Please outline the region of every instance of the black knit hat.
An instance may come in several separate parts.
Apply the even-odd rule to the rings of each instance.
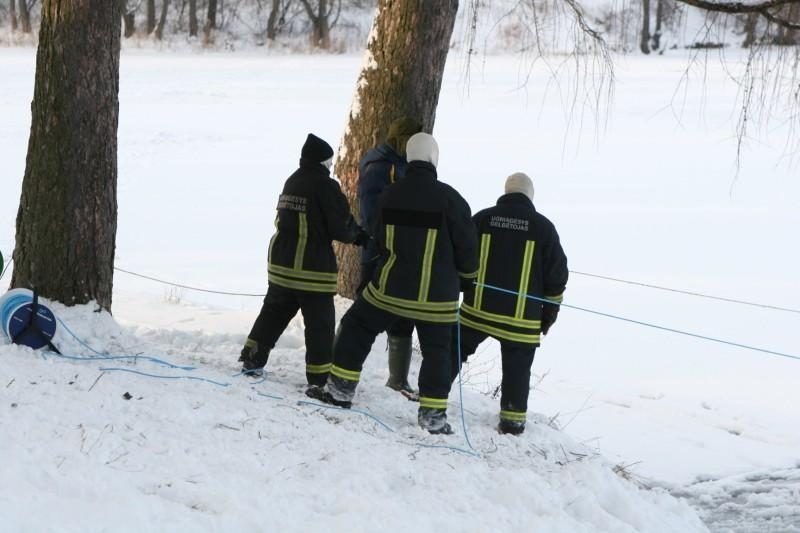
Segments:
[[[316,163],[320,163],[333,157],[334,153],[333,149],[327,142],[313,134],[309,133],[301,151],[301,158],[310,162]]]

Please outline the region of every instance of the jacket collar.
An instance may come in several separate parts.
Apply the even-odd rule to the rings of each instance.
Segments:
[[[437,171],[435,166],[429,162],[421,161],[413,161],[408,164],[406,172],[406,176],[410,176],[412,175],[426,177],[436,180],[437,178]]]
[[[517,205],[526,206],[536,211],[533,203],[525,194],[521,193],[510,193],[502,196],[497,200],[497,205]]]

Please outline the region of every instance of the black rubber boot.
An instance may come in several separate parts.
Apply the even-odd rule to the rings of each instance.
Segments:
[[[443,434],[448,435],[453,434],[452,428],[447,420],[446,410],[426,407],[420,407],[418,413],[418,422],[421,427],[432,434]]]
[[[310,397],[335,406],[347,409],[351,408],[353,399],[358,382],[346,380],[333,375],[330,375],[325,388],[314,386],[309,386],[306,391],[306,395]]]
[[[242,350],[238,361],[243,363],[241,372],[245,375],[251,377],[262,377],[264,372],[263,369],[268,360],[270,350],[260,347],[257,341],[248,338],[246,342],[245,346]]]
[[[409,399],[417,402],[419,398],[417,393],[408,382],[408,376],[410,367],[412,352],[412,341],[411,337],[406,337],[388,336],[388,359],[389,377],[386,383],[387,387],[400,392]]]
[[[497,427],[497,431],[501,434],[520,435],[524,432],[525,428],[525,422],[518,422],[501,419]]]

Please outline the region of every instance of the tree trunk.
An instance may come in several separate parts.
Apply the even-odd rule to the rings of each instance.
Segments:
[[[656,17],[656,22],[655,31],[652,37],[652,49],[658,51],[661,47],[660,38],[661,40],[664,11],[664,2],[667,0],[657,0]]]
[[[271,8],[268,20],[267,27],[267,38],[274,41],[277,36],[277,27],[279,19],[280,13],[280,0],[272,0]]]
[[[10,0],[9,12],[11,27],[12,32],[17,31],[18,27],[18,21],[16,11],[16,0]]]
[[[165,27],[169,4],[169,0],[162,0],[161,12],[157,26],[155,32],[155,36],[158,41],[163,39],[164,26]]]
[[[189,0],[189,30],[190,36],[195,37],[198,33],[197,5],[197,0]]]
[[[155,0],[147,0],[146,19],[146,32],[148,36],[152,34],[155,29],[156,24],[155,5]]]
[[[640,49],[643,54],[650,54],[650,0],[642,0],[642,27],[640,39]]]
[[[136,30],[135,25],[135,10],[128,11],[127,3],[126,0],[120,0],[121,9],[123,10],[122,16],[123,18],[123,34],[126,39],[134,35]]]
[[[439,0],[432,2],[421,0],[379,0],[363,67],[356,85],[356,91],[344,137],[340,146],[336,164],[336,172],[354,213],[358,217],[358,206],[356,197],[359,161],[366,151],[383,140],[391,121],[402,116],[409,116],[421,121],[424,131],[432,132],[448,50],[458,8],[458,0]],[[353,299],[360,277],[360,249],[349,246],[336,246],[339,265],[339,293]]]
[[[217,4],[217,0],[208,0],[206,21],[204,25],[204,30],[203,45],[206,46],[212,43],[212,32],[216,27]]]
[[[756,38],[756,32],[759,15],[756,13],[751,13],[746,16],[745,29],[745,39],[742,44],[742,48],[748,48],[755,44]]]
[[[27,0],[19,0],[19,23],[21,27],[21,31],[24,33],[32,33],[32,28],[31,24],[30,13],[27,4]]]
[[[36,288],[43,296],[71,305],[94,301],[107,310],[111,308],[117,213],[117,137],[121,8],[118,1],[44,0],[38,46],[31,130],[20,204],[16,224],[15,266],[11,287]]]

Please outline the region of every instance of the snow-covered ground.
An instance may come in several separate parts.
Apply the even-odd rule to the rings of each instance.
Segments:
[[[491,431],[498,407],[491,393],[499,382],[498,347],[488,342],[468,367],[464,403],[470,435],[482,457],[412,446],[416,441],[466,447],[462,435],[432,440],[413,426],[413,406],[386,392],[382,340],[369,360],[358,402],[396,431],[390,432],[368,417],[295,404],[301,395],[302,338],[296,321],[271,360],[269,381],[252,387],[233,375],[237,353],[260,303],[258,298],[213,296],[168,288],[121,273],[116,276],[114,314],[123,329],[84,310],[62,310],[63,318],[104,351],[151,354],[201,366],[194,374],[233,384],[228,388],[187,380],[162,380],[109,371],[95,384],[101,364],[44,359],[0,343],[0,453],[4,458],[0,515],[31,530],[174,529],[370,529],[380,522],[391,530],[432,529],[572,531],[593,530],[691,531],[702,528],[685,506],[660,493],[641,491],[608,468],[686,498],[716,530],[799,530],[800,361],[698,341],[565,308],[537,356],[531,409],[541,415],[521,440],[497,436]],[[494,202],[508,173],[523,169],[535,179],[537,208],[557,223],[572,269],[795,308],[800,297],[796,233],[800,219],[800,182],[784,151],[789,132],[779,127],[745,147],[742,169],[735,177],[735,85],[712,57],[704,84],[699,72],[685,90],[677,90],[686,57],[618,58],[616,93],[609,122],[596,138],[593,123],[570,122],[556,88],[539,69],[521,86],[528,67],[512,57],[490,57],[475,64],[468,84],[458,56],[449,65],[437,117],[441,178],[460,190],[476,210]],[[256,293],[265,291],[266,250],[277,192],[296,162],[304,135],[311,130],[335,143],[341,135],[360,61],[358,57],[261,57],[253,55],[158,55],[128,50],[122,57],[121,93],[118,267],[198,286]],[[797,314],[722,303],[572,275],[566,303],[800,356]],[[0,49],[0,249],[10,256],[30,118],[34,51]],[[172,372],[140,360],[134,368],[159,374]],[[64,339],[73,354],[87,352]],[[460,421],[456,401],[450,415]]]

